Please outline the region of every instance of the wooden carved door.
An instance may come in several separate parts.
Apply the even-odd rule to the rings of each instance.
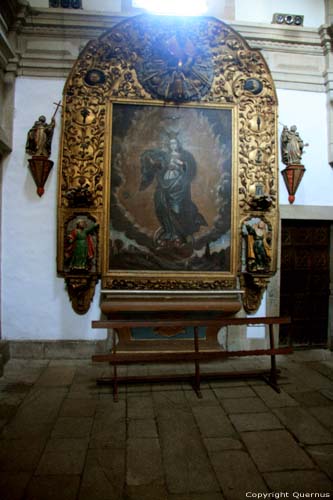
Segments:
[[[291,325],[283,325],[280,329],[280,344],[286,344],[289,332],[292,345],[302,347],[313,347],[326,346],[328,339],[328,316],[330,267],[330,223],[323,221],[284,220],[282,225],[281,272],[280,309],[281,315],[289,315],[292,319]]]

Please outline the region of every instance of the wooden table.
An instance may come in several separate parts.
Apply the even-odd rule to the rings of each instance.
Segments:
[[[113,367],[113,376],[100,378],[96,381],[99,385],[111,384],[113,388],[114,401],[118,401],[118,383],[143,382],[163,382],[190,380],[198,396],[201,397],[200,386],[201,379],[247,378],[258,377],[262,378],[278,392],[280,392],[277,381],[276,355],[292,353],[292,347],[276,348],[274,342],[273,325],[290,323],[290,317],[227,318],[224,313],[203,311],[192,312],[168,312],[136,313],[126,312],[113,314],[110,319],[91,322],[93,328],[113,329],[121,337],[122,328],[167,326],[182,327],[191,326],[194,330],[192,350],[168,352],[118,352],[114,334],[112,352],[92,356],[92,362],[109,362]],[[221,349],[207,350],[200,348],[200,343],[198,331],[200,326],[214,326],[219,328],[236,325],[268,325],[269,331],[269,349],[226,351]],[[226,372],[200,373],[200,362],[217,360],[229,357],[260,356],[270,356],[270,370],[255,370],[238,372]],[[189,361],[194,362],[194,373],[184,374],[121,376],[117,375],[117,366],[142,363],[179,363]]]

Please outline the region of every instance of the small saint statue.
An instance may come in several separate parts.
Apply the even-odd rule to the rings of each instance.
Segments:
[[[28,132],[25,148],[26,153],[32,156],[32,158],[28,159],[29,168],[37,187],[37,192],[40,197],[44,194],[44,186],[47,180],[49,174],[53,166],[53,162],[49,158],[51,154],[51,145],[55,124],[55,116],[59,107],[61,106],[60,102],[56,103],[56,109],[48,125],[45,115],[41,115]]]
[[[65,258],[71,271],[87,271],[91,269],[95,252],[95,243],[92,234],[100,227],[95,223],[88,225],[86,220],[80,218],[76,223],[76,227],[67,235],[65,249]]]
[[[281,135],[281,152],[282,162],[286,165],[300,165],[304,148],[309,145],[304,143],[301,138],[297,129],[296,125],[292,125],[289,130],[287,126],[283,126],[283,129]]]
[[[53,116],[49,125],[46,121],[46,117],[43,115],[41,115],[29,131],[27,136],[26,147],[26,153],[32,156],[39,156],[48,158],[51,153],[51,145],[55,124],[55,120]]]
[[[268,228],[266,223],[260,219],[252,223],[247,223],[243,229],[243,234],[247,239],[247,267],[249,272],[257,271],[268,272],[270,267],[271,257],[271,233]]]

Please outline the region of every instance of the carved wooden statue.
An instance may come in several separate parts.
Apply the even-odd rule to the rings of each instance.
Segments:
[[[304,148],[309,145],[304,143],[301,138],[297,129],[296,125],[292,125],[289,130],[287,126],[284,126],[281,135],[281,154],[282,160],[285,165],[297,165],[301,164],[302,156]]]
[[[43,115],[41,115],[29,131],[27,136],[26,149],[26,153],[32,156],[43,156],[48,158],[51,153],[51,145],[55,124],[55,120],[53,116],[49,125],[46,121],[46,117]]]
[[[30,170],[37,187],[37,192],[40,197],[44,194],[44,185],[53,166],[53,162],[49,158],[51,154],[51,146],[55,125],[55,116],[61,104],[57,102],[56,109],[49,124],[46,121],[46,117],[43,115],[39,116],[38,120],[34,124],[27,134],[26,147],[26,153],[32,156],[32,158],[28,160]]]

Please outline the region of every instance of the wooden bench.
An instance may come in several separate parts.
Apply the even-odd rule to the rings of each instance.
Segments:
[[[292,347],[275,347],[273,325],[277,325],[290,323],[290,318],[286,317],[228,318],[223,314],[216,312],[199,311],[194,313],[194,311],[179,313],[155,313],[114,313],[110,319],[94,321],[92,323],[93,328],[113,329],[113,347],[109,353],[92,355],[92,362],[109,362],[113,367],[113,377],[98,378],[97,384],[111,384],[113,388],[114,401],[118,401],[118,383],[145,382],[164,382],[190,380],[197,394],[201,398],[200,385],[202,379],[206,380],[243,377],[247,378],[258,377],[262,378],[278,392],[280,392],[277,381],[276,355],[283,354],[288,354],[292,352]],[[120,339],[122,334],[122,329],[138,327],[159,327],[193,327],[194,334],[193,338],[192,349],[179,351],[167,352],[117,352],[115,333],[117,331]],[[269,335],[269,348],[232,351],[228,351],[220,349],[208,350],[201,347],[198,330],[201,326],[206,327],[213,326],[219,328],[236,325],[240,326],[255,325],[268,325]],[[204,362],[223,359],[227,357],[264,356],[270,356],[270,370],[257,370],[229,372],[200,373],[200,362]],[[180,362],[194,362],[194,373],[186,374],[178,374],[123,376],[119,376],[117,372],[117,366],[142,363],[176,363]]]

